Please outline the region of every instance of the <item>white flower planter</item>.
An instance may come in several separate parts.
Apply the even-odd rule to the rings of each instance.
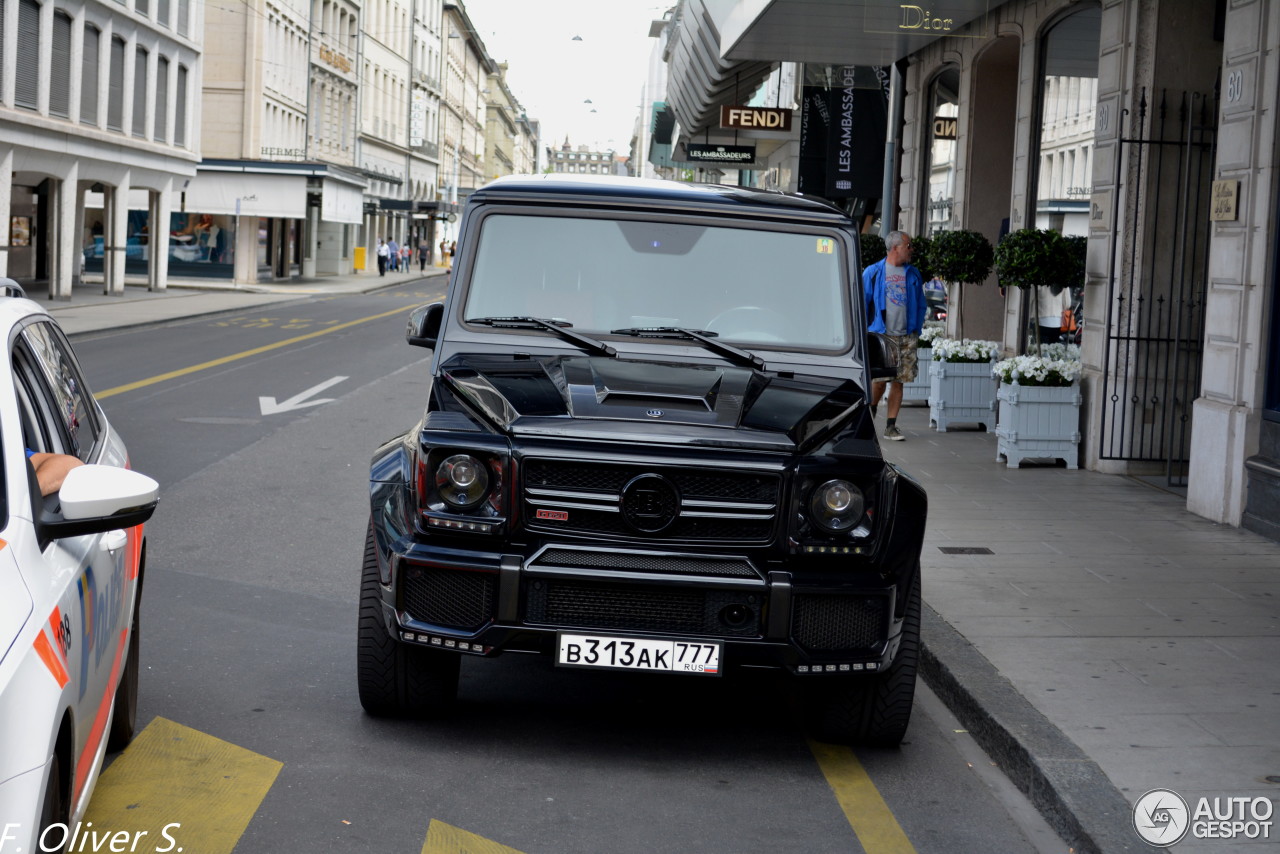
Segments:
[[[1000,383],[998,391],[999,409],[996,433],[998,438],[996,460],[1006,459],[1009,468],[1017,468],[1022,459],[1063,459],[1068,469],[1076,469],[1078,465],[1080,391],[1077,383],[1064,387],[1022,386],[1018,384]]]
[[[917,379],[913,382],[903,384],[903,402],[928,402],[930,389],[930,377],[932,362],[932,347],[917,347]]]
[[[978,423],[987,429],[995,423],[995,402],[996,380],[992,373],[992,362],[955,362],[933,361],[931,367],[929,400],[931,425],[944,432],[953,423]]]

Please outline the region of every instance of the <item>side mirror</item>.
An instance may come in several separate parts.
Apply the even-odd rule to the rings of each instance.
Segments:
[[[406,329],[406,340],[410,345],[424,347],[432,349],[436,347],[444,315],[444,307],[442,303],[434,303],[418,307],[411,312]]]
[[[37,526],[42,541],[100,533],[131,527],[144,523],[152,516],[158,500],[159,485],[154,479],[137,472],[113,466],[99,465],[85,465],[69,470],[57,496],[60,512],[37,511],[40,518]]]
[[[887,336],[881,333],[867,332],[868,362],[867,366],[870,380],[891,379],[898,374],[899,369],[897,348]]]

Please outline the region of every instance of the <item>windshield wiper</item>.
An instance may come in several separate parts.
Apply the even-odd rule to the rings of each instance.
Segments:
[[[612,330],[610,334],[626,335],[648,338],[671,338],[697,341],[712,351],[727,357],[741,365],[760,370],[765,370],[765,362],[760,356],[726,343],[713,339],[718,333],[702,330],[692,330],[680,327],[631,327]]]
[[[612,357],[616,356],[616,349],[605,343],[571,331],[567,327],[572,325],[566,321],[558,321],[528,316],[509,316],[505,317],[489,317],[466,319],[465,323],[500,328],[542,329],[554,333],[564,340],[574,344],[587,352]]]

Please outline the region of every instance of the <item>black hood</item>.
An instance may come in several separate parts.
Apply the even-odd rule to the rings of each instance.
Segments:
[[[779,450],[797,448],[843,424],[863,398],[862,389],[851,381],[825,377],[770,373],[734,366],[684,364],[589,356],[525,357],[462,354],[441,365],[441,373],[451,389],[484,416],[496,428],[512,435],[564,435],[570,427],[575,436],[627,440],[630,434],[640,433],[643,441],[677,441]]]

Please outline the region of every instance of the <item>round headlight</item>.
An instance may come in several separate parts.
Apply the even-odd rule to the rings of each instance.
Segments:
[[[464,454],[458,454],[449,457],[442,461],[436,471],[436,487],[443,501],[454,509],[465,510],[475,507],[487,496],[489,484],[489,476],[484,463],[472,456]]]
[[[809,504],[810,515],[814,522],[828,531],[840,533],[853,529],[862,517],[865,507],[864,496],[858,487],[845,480],[835,479],[826,482],[817,487],[812,494]]]

